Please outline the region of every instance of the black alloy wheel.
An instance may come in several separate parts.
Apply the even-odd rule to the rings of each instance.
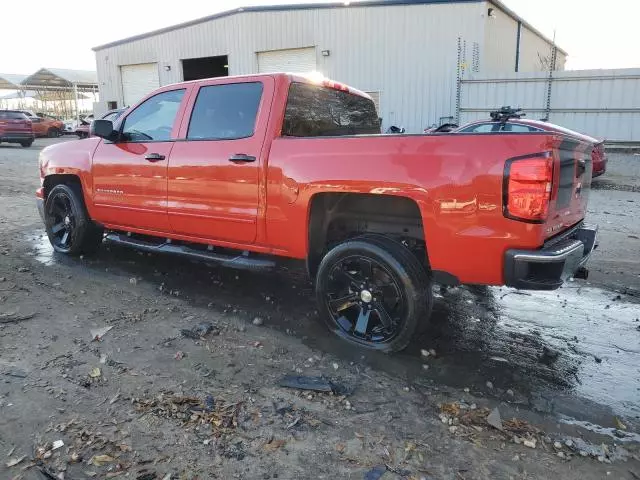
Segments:
[[[52,188],[47,197],[45,204],[45,225],[48,237],[55,251],[66,254],[75,255],[86,253],[94,253],[102,242],[103,236],[103,229],[91,221],[85,208],[80,185],[59,184]]]
[[[410,342],[419,323],[426,321],[430,312],[432,300],[431,283],[428,274],[413,254],[397,241],[378,235],[368,235],[343,243],[329,252],[320,264],[316,287],[317,298],[321,312],[330,330],[345,340],[367,348],[390,352],[402,350]]]

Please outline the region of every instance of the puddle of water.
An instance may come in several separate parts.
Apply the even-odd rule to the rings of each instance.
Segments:
[[[297,270],[260,274],[237,271],[194,263],[192,268],[184,269],[184,260],[160,255],[147,256],[126,248],[106,243],[96,258],[82,264],[85,268],[103,271],[106,267],[115,275],[138,276],[157,284],[164,283],[164,290],[178,289],[185,300],[195,305],[214,305],[223,309],[231,305],[249,318],[258,315],[268,318],[270,326],[300,337],[310,346],[383,371],[397,377],[429,382],[435,388],[442,385],[459,388],[470,387],[473,392],[480,392],[541,412],[559,415],[606,429],[614,428],[614,415],[624,417],[631,430],[640,423],[640,305],[636,299],[576,282],[554,292],[519,292],[509,288],[465,287],[451,289],[438,294],[432,318],[426,332],[415,340],[404,353],[388,356],[353,348],[329,334],[314,313],[315,303],[312,289]],[[72,266],[78,261],[54,253],[45,234],[39,230],[29,236],[36,259],[45,265],[62,263]],[[426,361],[419,356],[422,348],[437,350],[437,358]],[[510,389],[516,393],[513,398],[505,393]],[[486,381],[491,381],[494,387],[487,389]],[[429,363],[429,370],[423,370],[423,363]]]

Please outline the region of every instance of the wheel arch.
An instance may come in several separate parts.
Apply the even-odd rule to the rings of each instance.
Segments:
[[[367,233],[374,233],[392,236],[410,243],[422,244],[423,254],[421,258],[425,268],[429,268],[426,232],[421,208],[417,200],[409,196],[401,195],[352,192],[316,192],[309,199],[307,217],[307,269],[311,277],[313,278],[320,262],[330,248],[341,241]]]

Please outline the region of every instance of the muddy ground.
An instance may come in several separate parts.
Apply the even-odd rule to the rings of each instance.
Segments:
[[[534,293],[501,288],[459,288],[440,292],[430,326],[402,355],[384,356],[347,347],[327,333],[316,316],[311,286],[297,267],[289,265],[270,275],[239,272],[173,258],[142,254],[106,243],[96,257],[69,259],[52,254],[32,199],[38,185],[36,165],[39,149],[53,140],[38,140],[31,149],[0,145],[0,478],[263,479],[375,479],[383,472],[382,479],[640,479],[640,193],[608,189],[606,181],[591,193],[589,221],[601,225],[601,246],[592,259],[590,282],[574,281],[556,292]],[[332,382],[333,392],[309,392],[278,386],[284,375],[322,376]],[[190,338],[180,332],[208,322],[212,331]],[[490,426],[486,418],[495,407],[501,415],[502,431]],[[99,341],[92,341],[92,329],[112,327]],[[435,352],[425,359],[420,350]],[[264,324],[252,325],[257,316]]]

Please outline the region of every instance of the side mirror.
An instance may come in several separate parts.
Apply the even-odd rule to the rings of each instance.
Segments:
[[[90,135],[100,137],[109,140],[113,139],[115,133],[112,121],[108,120],[98,119],[92,122],[90,126]]]

